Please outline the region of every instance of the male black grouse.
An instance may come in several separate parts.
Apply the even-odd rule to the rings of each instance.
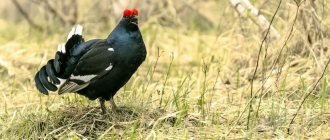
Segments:
[[[119,89],[127,83],[127,82],[146,58],[146,50],[144,42],[138,26],[138,11],[135,9],[131,10],[127,9],[123,12],[123,17],[119,23],[109,35],[106,39],[95,39],[85,42],[82,36],[82,26],[76,26],[70,33],[65,46],[59,47],[54,59],[49,60],[47,64],[40,69],[35,76],[35,83],[38,90],[47,96],[49,91],[58,91],[59,94],[73,92],[87,97],[91,100],[99,99],[101,108],[103,113],[106,113],[105,100],[110,100],[113,111],[116,110],[116,106],[113,100],[113,97]]]

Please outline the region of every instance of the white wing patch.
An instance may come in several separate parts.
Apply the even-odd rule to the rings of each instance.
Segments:
[[[108,51],[114,51],[114,49],[112,48],[108,48]]]
[[[67,80],[67,79],[58,78],[59,77],[56,77],[60,80],[60,83],[56,85],[54,85],[58,88],[62,86]]]
[[[113,66],[110,62],[110,65],[104,70],[108,71],[112,69],[113,67]]]
[[[59,89],[58,93],[61,94],[69,92],[76,92],[88,86],[89,84],[90,83],[81,84],[83,85],[78,85],[77,83],[70,81],[68,82]]]
[[[79,84],[72,81],[65,82],[66,80],[64,79],[65,84],[63,85],[62,81],[61,80],[61,85],[58,91],[59,95],[60,94],[68,92],[75,92],[80,90],[88,86],[91,79],[92,79],[98,75],[82,75],[84,76],[77,75],[79,76],[70,75],[72,76],[68,79],[75,80],[80,80],[85,82],[84,84],[80,85]]]
[[[70,78],[70,79],[77,80],[82,80],[80,81],[88,82],[92,79],[96,77],[98,75],[87,75],[79,76],[81,75],[76,76],[72,75]]]
[[[109,65],[105,70],[107,71],[111,70],[113,66],[111,62]],[[114,52],[114,49],[112,48],[108,48],[108,51],[110,51]]]

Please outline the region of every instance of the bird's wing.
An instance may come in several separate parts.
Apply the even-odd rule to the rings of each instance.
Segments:
[[[88,52],[87,52],[80,58],[78,63],[70,77],[59,89],[58,93],[60,94],[68,92],[76,92],[88,86],[90,82],[91,82],[101,77],[105,74],[112,69],[114,62],[114,49],[110,47],[109,46],[109,45],[103,42],[99,42],[99,43],[94,44]]]

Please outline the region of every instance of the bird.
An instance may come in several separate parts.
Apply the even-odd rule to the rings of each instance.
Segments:
[[[84,96],[91,100],[99,99],[99,101],[101,110],[104,115],[107,111],[104,101],[110,101],[112,111],[116,111],[118,109],[113,99],[113,97],[119,89],[123,87],[146,59],[147,51],[143,38],[138,25],[138,17],[139,11],[136,9],[125,9],[123,12],[123,16],[115,28],[110,33],[106,39],[93,39],[86,42],[81,33],[83,29],[81,25],[74,26],[68,36],[68,39],[66,43],[59,46],[54,58],[49,60],[46,65],[42,66],[37,72],[34,77],[35,85],[38,91],[46,95],[48,95],[51,91],[59,93],[57,94],[70,93],[76,93]]]

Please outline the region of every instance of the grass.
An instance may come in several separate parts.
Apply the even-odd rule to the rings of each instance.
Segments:
[[[226,2],[214,1],[209,1],[204,4],[199,3],[195,6],[210,8],[200,13],[207,15],[212,10],[220,13],[219,17],[215,17],[211,20],[215,26],[210,30],[202,31],[198,28],[202,24],[192,23],[186,23],[182,25],[180,19],[173,17],[173,21],[165,17],[168,22],[181,23],[176,26],[164,25],[161,18],[156,15],[141,23],[141,29],[148,51],[147,59],[127,84],[115,95],[115,102],[121,107],[122,113],[102,115],[97,101],[90,101],[84,97],[70,93],[59,96],[55,93],[45,96],[37,92],[33,79],[37,70],[53,56],[59,42],[63,42],[67,33],[71,27],[64,27],[49,33],[32,30],[25,22],[13,22],[8,20],[0,19],[0,60],[6,61],[6,67],[0,66],[0,139],[96,139],[245,139],[324,139],[330,137],[330,129],[329,125],[330,117],[329,105],[328,70],[324,70],[329,58],[328,48],[330,44],[329,25],[330,25],[329,12],[324,12],[322,22],[318,24],[320,28],[312,25],[313,17],[307,17],[311,10],[309,2],[304,2],[299,8],[299,12],[305,11],[304,15],[298,14],[297,19],[295,11],[297,7],[294,2],[283,1],[278,14],[275,18],[273,25],[281,34],[281,38],[277,40],[266,39],[264,45],[260,45],[264,38],[257,25],[245,18],[240,18]],[[100,27],[94,22],[83,24],[85,28],[85,39],[105,37],[115,24]],[[277,6],[277,2],[269,2],[263,10],[264,15],[270,20]],[[252,99],[250,94],[252,78],[253,82]],[[325,9],[330,9],[329,3],[325,3]],[[319,83],[316,83],[324,71],[325,72]],[[180,14],[173,13],[168,16],[180,16]],[[257,60],[260,65],[256,71]],[[304,22],[310,23],[305,28]],[[296,115],[295,119],[291,125],[291,120]],[[316,14],[322,13],[318,10]],[[297,111],[301,104],[301,109]]]

